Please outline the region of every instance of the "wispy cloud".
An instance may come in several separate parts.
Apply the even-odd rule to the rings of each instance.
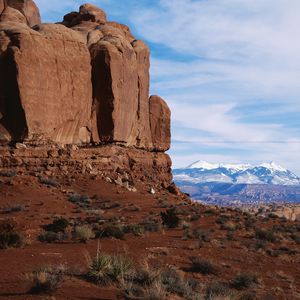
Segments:
[[[300,175],[300,99],[300,38],[300,0],[156,0],[95,0],[91,1],[107,11],[109,19],[129,23],[135,35],[147,41],[152,47],[151,79],[151,91],[164,97],[171,106],[173,122],[173,143],[171,153],[175,166],[183,166],[197,159],[205,159],[216,162],[258,162],[274,160],[295,171]],[[66,12],[79,9],[80,0],[57,1],[37,0],[46,21],[59,21]]]

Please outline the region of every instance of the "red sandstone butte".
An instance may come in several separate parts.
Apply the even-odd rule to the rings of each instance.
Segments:
[[[15,1],[11,0],[6,3],[0,1],[0,12],[4,9],[0,21],[0,142],[5,143],[13,141],[44,142],[54,142],[63,144],[104,143],[111,143],[153,151],[167,151],[170,146],[170,112],[166,104],[161,98],[153,97],[149,99],[149,84],[150,52],[148,46],[140,40],[136,40],[126,25],[108,21],[104,11],[94,5],[86,4],[80,6],[79,11],[66,14],[61,24],[40,24],[39,10],[31,0]]]

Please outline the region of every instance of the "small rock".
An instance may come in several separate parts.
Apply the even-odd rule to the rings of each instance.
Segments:
[[[15,148],[18,149],[27,149],[27,146],[23,143],[16,143]]]
[[[150,194],[154,195],[156,193],[154,189],[154,188],[151,187],[149,193],[150,191]]]
[[[111,183],[113,182],[111,178],[110,177],[106,177],[105,180],[106,182]]]

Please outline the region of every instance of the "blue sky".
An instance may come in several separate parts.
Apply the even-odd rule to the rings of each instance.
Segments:
[[[211,162],[238,163],[256,163],[274,161],[300,175],[300,38],[300,0],[133,0],[97,0],[90,1],[106,11],[109,19],[130,25],[133,34],[147,42],[151,50],[151,93],[160,95],[167,101],[172,111],[172,148],[170,152],[175,167],[183,167],[199,159]],[[72,0],[37,0],[44,22],[60,21],[66,12],[77,10],[82,1]]]

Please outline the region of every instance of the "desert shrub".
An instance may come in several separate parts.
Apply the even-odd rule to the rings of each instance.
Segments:
[[[77,205],[82,208],[88,208],[91,202],[91,200],[88,195],[71,194],[70,196],[69,194],[68,200],[73,203]]]
[[[256,220],[254,218],[250,217],[246,219],[244,223],[246,229],[249,230],[251,228],[253,228],[256,222]]]
[[[89,225],[78,225],[80,226],[76,226],[73,233],[74,237],[74,238],[78,239],[82,242],[85,243],[89,240],[95,237],[94,233],[92,229]]]
[[[216,214],[216,210],[212,208],[209,208],[205,210],[204,213],[206,215],[211,216]]]
[[[131,224],[129,225],[125,225],[123,229],[124,233],[131,233],[136,236],[142,236],[145,232],[145,230],[143,226],[139,224]]]
[[[161,223],[157,221],[146,220],[146,221],[139,224],[142,226],[143,226],[145,232],[160,232],[162,228]]]
[[[257,250],[261,249],[264,250],[266,249],[266,242],[264,241],[259,241],[261,240],[257,241],[254,245],[254,249]]]
[[[38,239],[40,242],[49,243],[62,242],[60,241],[66,240],[69,238],[68,234],[67,234],[63,232],[59,232],[45,231],[41,233],[40,233],[38,237]]]
[[[222,214],[216,219],[216,223],[218,224],[222,224],[220,225],[224,224],[229,221],[230,217],[231,216],[226,214]]]
[[[160,208],[168,208],[170,205],[167,200],[163,199],[159,199],[158,202]]]
[[[255,231],[255,236],[257,239],[264,240],[270,242],[276,242],[277,239],[275,234],[274,231],[271,230],[257,229]]]
[[[206,242],[210,242],[211,238],[210,233],[210,231],[203,229],[199,228],[195,228],[194,230],[193,228],[192,234],[193,232],[193,237],[199,239],[201,241]]]
[[[59,187],[59,183],[53,178],[39,177],[39,182],[42,184],[46,184],[44,185],[55,187]]]
[[[27,280],[31,283],[31,287],[29,292],[35,294],[52,294],[56,291],[63,280],[64,274],[65,269],[63,267],[59,267],[45,266],[47,267],[42,267],[37,269],[26,275]]]
[[[300,243],[300,235],[294,234],[292,234],[291,237],[296,243],[297,244],[299,245]]]
[[[14,171],[1,171],[0,174],[1,177],[13,177],[17,176],[17,173]]]
[[[122,226],[118,225],[109,225],[97,231],[96,236],[98,238],[103,238],[112,237],[118,239],[124,239],[124,231]]]
[[[169,267],[162,271],[161,276],[161,281],[165,288],[169,293],[176,294],[184,298],[185,299],[189,299],[193,300],[198,299],[198,296],[194,290],[198,287],[194,285],[196,283],[191,280],[185,280],[177,271],[174,267]]]
[[[118,254],[119,255],[116,255],[112,256],[112,263],[111,278],[115,281],[119,282],[121,280],[126,279],[133,274],[134,270],[134,265],[132,261],[126,256]]]
[[[191,215],[190,220],[191,222],[199,220],[201,216],[200,215],[199,213],[195,213]]]
[[[191,224],[185,221],[184,220],[181,224],[183,230],[187,230],[190,229],[191,225]]]
[[[234,231],[228,230],[226,234],[226,236],[229,241],[233,241],[234,239],[234,233],[235,235]]]
[[[125,279],[133,273],[134,267],[132,261],[128,257],[121,255],[111,255],[103,253],[98,250],[96,256],[92,259],[88,258],[88,271],[86,275],[87,279],[97,284],[101,285],[105,285],[111,282],[118,282]]]
[[[53,221],[53,223],[45,225],[43,227],[45,231],[51,231],[56,233],[60,232],[64,232],[68,226],[69,224],[68,220],[64,218],[60,218],[58,219]]]
[[[23,246],[24,242],[22,236],[17,232],[15,228],[15,224],[12,221],[6,220],[0,222],[0,249],[13,248],[17,248]]]
[[[100,204],[100,208],[104,210],[107,210],[120,207],[121,206],[120,203],[116,202],[114,202],[108,201],[110,202],[105,202]]]
[[[138,300],[136,299],[145,300],[162,300],[166,299],[166,291],[160,281],[153,282],[151,285],[147,286],[142,286],[132,283],[134,282],[128,281],[123,281],[120,286],[120,288],[123,292],[123,295],[125,299],[130,300]]]
[[[256,295],[255,291],[250,291],[248,292],[249,291],[242,293],[238,299],[239,300],[253,300],[257,299],[256,296]]]
[[[3,213],[8,213],[6,214],[10,213],[23,211],[25,208],[26,207],[22,204],[13,204],[15,205],[11,205],[5,208],[4,207]]]
[[[240,274],[238,275],[232,280],[231,285],[234,288],[238,290],[246,289],[252,286],[253,284],[258,283],[258,279],[256,274],[250,273],[243,273],[245,274]]]
[[[161,212],[161,217],[163,225],[167,226],[169,228],[175,228],[179,226],[180,220],[178,216],[175,208],[170,208],[172,209],[169,209],[165,212]]]
[[[217,272],[216,268],[210,261],[202,259],[199,257],[190,257],[191,265],[189,271],[197,273],[200,273],[204,275],[214,274],[218,273]]]
[[[133,282],[140,285],[146,286],[146,285],[150,286],[151,285],[156,281],[160,280],[161,272],[161,270],[160,269],[151,267],[148,263],[145,263],[145,264],[141,266],[135,270],[133,278]]]
[[[217,282],[210,285],[206,288],[205,300],[209,300],[214,299],[217,297],[219,297],[219,299],[226,299],[227,296],[230,300],[234,295],[233,293],[230,289],[229,286],[222,283],[219,283]]]
[[[237,229],[237,225],[235,223],[231,222],[227,222],[222,224],[221,225],[221,229],[229,231],[235,231]]]

